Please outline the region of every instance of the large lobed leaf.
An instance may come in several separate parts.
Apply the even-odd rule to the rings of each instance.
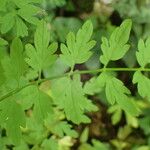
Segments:
[[[64,109],[64,111],[68,120],[70,120],[75,123],[78,124],[79,124],[82,122],[86,123],[90,122],[90,120],[84,113],[87,111],[96,111],[97,109],[97,107],[91,103],[91,101],[86,98],[84,92],[83,93],[82,83],[80,82],[80,78],[77,74],[77,76],[74,76],[73,80],[72,80],[68,77],[63,78],[56,81],[55,82],[52,87],[52,93],[54,100],[54,101],[60,108]]]
[[[30,67],[31,66],[36,72],[38,72],[44,69],[54,63],[56,59],[56,55],[53,55],[57,49],[57,43],[53,43],[49,45],[50,39],[50,33],[47,24],[43,19],[38,25],[38,26],[35,33],[34,40],[35,47],[30,44],[27,44],[26,47],[26,52],[27,56],[26,61]]]
[[[108,102],[112,105],[116,103],[120,106],[120,108],[127,112],[128,113],[133,116],[137,116],[139,114],[139,110],[135,103],[131,99],[128,95],[130,94],[130,93],[129,89],[126,88],[122,82],[123,81],[121,81],[115,77],[110,75],[108,75],[105,73],[104,73],[98,77],[99,83],[103,83],[104,88],[105,86],[105,91]]]

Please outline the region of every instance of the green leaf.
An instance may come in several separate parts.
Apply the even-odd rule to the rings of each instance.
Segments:
[[[21,131],[20,126],[25,127],[25,116],[24,112],[21,107],[20,104],[17,103],[13,100],[15,100],[15,96],[13,97],[8,98],[4,101],[0,102],[0,119],[1,117],[0,123],[1,123],[5,122],[6,124],[6,128],[8,135],[12,140],[14,144],[18,144],[20,143],[21,135]]]
[[[108,113],[112,114],[111,119],[112,124],[115,125],[120,122],[122,115],[122,110],[119,105],[115,104],[117,105],[110,106],[108,110]]]
[[[45,139],[42,144],[43,145],[41,145],[43,150],[59,150],[59,146],[57,142],[57,140],[50,138],[52,139]]]
[[[128,113],[126,112],[125,114],[127,123],[128,125],[134,128],[137,128],[139,126],[139,122],[137,117],[132,116]]]
[[[102,72],[97,78],[97,84],[98,84],[100,88],[104,88],[106,85],[107,80],[108,81],[113,77],[115,77],[115,73],[113,72]]]
[[[121,96],[118,94],[124,94],[122,95],[126,94],[130,94],[130,91],[125,87],[121,81],[116,78],[113,78],[109,80],[106,82],[106,95],[109,102],[109,103],[113,105],[116,101],[117,98]]]
[[[79,148],[79,150],[110,150],[110,148],[108,144],[104,143],[102,143],[102,142],[95,139],[92,139],[92,142],[93,146],[89,145],[91,144],[85,143],[81,144]]]
[[[38,17],[37,19],[37,14],[42,12],[42,9],[34,4],[38,4],[37,3],[41,4],[42,1],[40,2],[33,0],[5,0],[1,2],[0,3],[2,3],[2,6],[0,6],[0,10],[4,11],[2,15],[2,17],[0,17],[0,21],[1,25],[0,29],[2,34],[4,34],[10,31],[15,31],[12,33],[16,33],[17,37],[23,37],[28,35],[28,28],[25,23],[26,22],[30,23],[34,25],[37,25],[39,21]]]
[[[6,33],[12,29],[15,24],[15,16],[16,14],[12,12],[8,13],[1,18],[1,29],[0,27],[2,34]]]
[[[79,150],[95,150],[90,144],[84,143],[80,145]]]
[[[5,46],[9,43],[7,41],[1,38],[0,39],[0,46]]]
[[[98,92],[102,91],[103,88],[99,86],[101,85],[98,84],[98,79],[95,77],[92,78],[88,81],[85,83],[84,88],[84,92],[89,95],[94,95],[96,93],[100,93]]]
[[[26,47],[26,52],[27,56],[26,61],[30,67],[31,66],[37,72],[42,70],[51,65],[55,62],[57,56],[52,54],[57,50],[57,48],[56,44],[52,43],[52,45],[49,45],[50,39],[50,33],[47,24],[43,19],[38,25],[34,38],[34,42],[35,46],[34,48],[31,44],[27,44]]]
[[[21,143],[13,148],[13,150],[28,150],[28,145],[25,141],[21,141]]]
[[[34,102],[36,102],[37,99],[34,99],[38,97],[37,96],[38,91],[36,86],[32,85],[30,86],[28,86],[26,87],[16,94],[16,96],[23,109],[23,110],[27,110],[31,108],[33,106]]]
[[[148,116],[146,116],[140,119],[139,120],[139,124],[142,129],[143,129],[145,134],[148,135],[150,134],[150,117]]]
[[[60,58],[58,58],[55,63],[48,68],[43,71],[45,72],[43,72],[45,77],[47,78],[59,75],[63,75],[65,71],[66,72],[68,70],[68,66],[67,66],[62,62]]]
[[[105,37],[102,38],[102,42],[101,47],[103,54],[100,58],[100,61],[105,65],[107,65],[109,61],[114,60],[112,61],[117,60],[123,57],[128,50],[130,46],[127,44],[126,44],[129,38],[131,28],[132,24],[131,20],[130,19],[126,19],[120,26],[115,29],[111,35],[109,40]]]
[[[80,136],[80,143],[86,143],[88,141],[89,133],[89,128],[87,126],[83,131],[81,135]]]
[[[138,92],[142,98],[146,98],[146,99],[150,100],[150,91],[149,93],[150,85],[150,79],[145,76],[140,72],[138,71],[137,73],[136,71],[133,77],[133,83],[136,84],[137,82]]]
[[[42,144],[41,143],[45,137],[45,133],[46,129],[45,131],[43,124],[38,122],[37,121],[34,117],[33,115],[29,115],[31,116],[29,117],[30,116],[26,117],[26,128],[23,129],[23,132],[26,134],[23,134],[23,139],[26,143],[34,145],[37,145],[38,143]]]
[[[122,109],[126,112],[127,112],[131,115],[133,116],[137,116],[139,113],[139,111],[137,107],[134,102],[134,101],[131,100],[128,96],[130,93],[130,91],[125,87],[121,81],[114,77],[112,78],[106,82],[106,86],[105,90],[107,99],[108,100],[110,104],[114,104],[117,103],[121,108]]]
[[[29,109],[33,106],[34,106],[33,109],[33,114],[37,121],[39,122],[43,122],[47,117],[49,113],[53,114],[52,101],[51,97],[46,94],[38,89],[37,86],[33,85],[32,85],[30,86],[29,86],[23,89],[18,93],[17,94],[16,98],[17,96],[18,101],[21,105],[24,110],[28,110]]]
[[[66,46],[65,44],[61,44],[61,49],[62,55],[60,55],[61,59],[69,66],[71,67],[75,65],[76,64],[80,64],[85,62],[89,59],[92,54],[92,52],[90,50],[95,46],[96,42],[92,40],[90,40],[93,32],[93,27],[91,21],[87,21],[77,33],[75,37],[75,34],[72,32],[71,32],[67,35],[66,42]]]
[[[144,68],[149,62],[150,64],[150,37],[146,40],[145,44],[144,41],[141,39],[139,40],[138,45],[138,52],[136,52],[136,54],[137,60],[140,65],[140,66]]]
[[[60,108],[64,109],[64,111],[68,120],[70,120],[75,123],[78,124],[82,123],[81,122],[85,123],[89,123],[90,121],[90,120],[84,113],[87,111],[97,111],[97,107],[90,102],[84,95],[82,84],[80,81],[80,77],[77,75],[78,76],[74,76],[73,80],[67,77],[57,80],[52,85],[52,96],[54,100],[54,101]]]
[[[106,85],[106,81],[113,77],[114,75],[115,77],[115,74],[111,72],[102,72],[97,78],[95,77],[91,78],[90,80],[85,83],[84,87],[84,91],[86,94],[93,95],[97,93],[99,93],[103,90],[105,85]]]
[[[28,35],[28,29],[26,25],[22,19],[16,16],[15,20],[16,18],[16,36],[18,37],[22,36],[20,37],[24,37]]]
[[[49,113],[53,113],[52,104],[52,99],[46,94],[41,91],[38,90],[37,94],[34,101],[34,106],[33,113],[35,117],[40,123],[44,121],[44,119],[46,119]]]
[[[110,150],[110,147],[109,149],[108,145],[105,144],[100,141],[93,139],[92,142],[94,146],[94,150]]]
[[[10,52],[10,57],[7,57],[2,60],[2,65],[4,69],[5,77],[6,75],[7,79],[12,80],[12,79],[17,81],[19,83],[21,78],[24,74],[26,70],[26,64],[24,60],[23,50],[23,46],[21,40],[19,38],[15,38],[12,43],[11,45]]]
[[[48,118],[45,120],[45,124],[47,127],[53,134],[58,136],[62,138],[63,137],[66,135],[67,136],[74,137],[74,138],[78,137],[78,133],[74,130],[72,129],[72,125],[71,125],[65,121],[61,121],[60,118],[61,117],[57,115],[57,113],[53,114],[49,114]]]
[[[41,12],[41,9],[38,7],[31,4],[26,4],[28,5],[23,5],[23,7],[21,7],[18,11],[18,15],[26,21],[32,24],[37,25],[39,23],[39,19],[36,17],[37,13]]]

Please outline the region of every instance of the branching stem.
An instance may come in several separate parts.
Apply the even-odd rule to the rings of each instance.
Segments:
[[[29,86],[36,85],[37,83],[39,84],[49,80],[52,80],[68,76],[71,72],[71,75],[80,74],[90,74],[99,73],[104,71],[108,71],[113,72],[111,71],[122,72],[133,72],[137,71],[150,72],[150,68],[102,68],[102,69],[86,70],[76,71],[72,72],[72,71],[61,75],[50,77],[49,78],[41,79],[37,81],[32,82],[20,88],[13,90],[10,92],[6,94],[0,98],[0,102],[13,95],[14,94],[18,93],[19,92],[25,88]]]

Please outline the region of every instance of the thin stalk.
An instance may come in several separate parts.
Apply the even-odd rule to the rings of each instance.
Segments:
[[[0,98],[0,102],[13,95],[14,94],[18,93],[19,92],[25,88],[29,86],[39,84],[49,80],[52,80],[64,77],[67,77],[69,74],[69,77],[71,73],[71,75],[80,74],[86,74],[95,73],[99,73],[104,71],[108,71],[113,72],[111,71],[122,72],[133,72],[137,71],[150,72],[150,68],[104,68],[100,69],[88,70],[74,71],[73,73],[71,69],[71,72],[66,73],[62,75],[55,76],[43,79],[39,79],[38,81],[34,81],[20,88],[14,90],[8,93]]]

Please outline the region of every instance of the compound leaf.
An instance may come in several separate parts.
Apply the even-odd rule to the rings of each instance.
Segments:
[[[30,44],[27,44],[26,47],[26,52],[27,56],[26,61],[30,67],[31,66],[37,72],[49,66],[54,63],[56,59],[56,55],[53,55],[53,53],[57,50],[57,46],[56,42],[54,47],[53,45],[55,44],[53,42],[52,45],[49,45],[50,39],[50,33],[48,29],[47,23],[43,20],[38,24],[34,38],[34,41],[35,47]],[[53,48],[55,49],[52,49]]]
[[[106,97],[109,103],[112,105],[116,103],[120,106],[120,108],[127,112],[133,116],[137,116],[139,113],[139,111],[137,107],[133,101],[132,102],[129,96],[127,96],[131,93],[130,92],[124,85],[120,80],[113,76],[115,75],[112,73],[103,72],[97,79],[98,79],[98,83],[101,88],[105,88]]]
[[[75,34],[72,32],[71,32],[67,35],[66,42],[66,46],[65,44],[61,44],[61,49],[62,55],[60,55],[61,59],[69,66],[71,67],[75,65],[75,64],[79,64],[83,63],[89,59],[92,54],[92,52],[90,50],[95,46],[96,42],[92,40],[90,40],[93,32],[93,27],[91,21],[87,21],[77,33],[75,37]]]
[[[0,5],[1,3],[0,10],[3,11],[3,15],[0,19],[1,26],[0,29],[2,34],[4,34],[12,30],[15,34],[16,32],[17,37],[23,37],[28,35],[28,27],[27,27],[25,22],[32,23],[30,24],[37,25],[39,21],[38,17],[37,19],[37,14],[42,12],[42,9],[36,5],[33,4],[42,3],[42,1],[32,0],[2,0],[2,1],[0,0]],[[5,7],[8,5],[9,5],[9,7]],[[10,6],[9,4],[10,2]],[[12,8],[9,8],[10,7]]]
[[[90,102],[84,95],[84,94],[81,82],[80,83],[80,78],[77,74],[77,76],[74,76],[73,80],[67,77],[57,80],[52,86],[52,93],[54,101],[60,108],[64,109],[64,111],[68,120],[70,120],[75,123],[78,124],[79,124],[82,122],[86,123],[90,122],[90,120],[84,113],[87,111],[96,111],[97,109],[97,107]]]
[[[20,8],[18,12],[18,15],[22,17],[23,19],[32,24],[37,25],[39,21],[39,20],[35,15],[39,12],[41,12],[41,9],[38,7],[31,4],[26,4],[28,5],[22,5],[24,6]]]
[[[115,29],[111,35],[109,40],[105,37],[102,38],[102,42],[101,47],[103,54],[100,58],[100,61],[105,65],[107,65],[109,61],[114,60],[112,61],[117,60],[123,57],[128,50],[130,46],[127,44],[126,44],[129,38],[131,28],[132,24],[131,20],[130,19],[126,19],[120,26]]]

